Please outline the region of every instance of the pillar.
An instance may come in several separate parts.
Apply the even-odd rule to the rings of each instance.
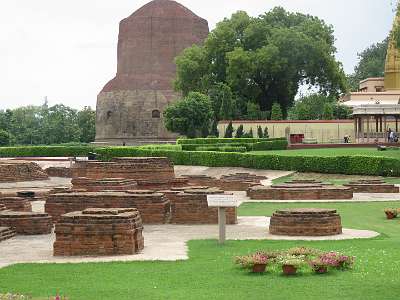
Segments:
[[[370,117],[368,114],[367,119],[367,143],[371,142],[370,141]]]

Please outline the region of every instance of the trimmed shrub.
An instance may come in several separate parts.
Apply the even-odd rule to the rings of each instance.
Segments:
[[[21,147],[0,147],[0,157],[58,157],[81,156],[86,156],[90,152],[96,151],[96,147],[86,146],[25,146]]]
[[[280,138],[206,138],[184,139],[178,139],[176,143],[181,145],[188,144],[195,144],[199,145],[216,144],[236,143],[253,144],[259,142],[264,142],[280,140],[287,140],[285,139],[287,138],[284,137]]]
[[[278,141],[260,142],[253,144],[253,151],[258,151],[277,150],[283,150],[287,149],[288,145],[288,144],[287,140],[276,140]]]
[[[183,151],[201,151],[197,148],[201,147],[206,148],[227,147],[225,146],[234,147],[243,147],[247,150],[244,152],[248,151],[252,151],[253,147],[253,144],[247,143],[218,143],[216,144],[205,145],[195,144],[187,144],[179,145]]]
[[[111,148],[96,149],[101,159],[106,161],[116,157],[169,157],[176,165],[194,165],[214,167],[238,167],[273,170],[289,170],[303,172],[313,172],[338,174],[361,175],[396,176],[400,176],[400,159],[384,157],[358,156],[339,156],[335,157],[313,156],[287,156],[272,154],[233,153],[215,152],[172,151],[164,150],[148,150],[131,147],[115,147]]]
[[[247,152],[247,148],[246,147],[234,146],[220,146],[222,147],[214,146],[198,146],[195,151],[207,151],[226,152],[235,152],[242,153]]]

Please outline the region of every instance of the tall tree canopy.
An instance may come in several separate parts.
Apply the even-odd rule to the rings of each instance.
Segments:
[[[351,91],[357,91],[359,88],[359,82],[367,78],[374,77],[384,77],[385,62],[387,51],[389,38],[386,38],[384,41],[374,44],[358,54],[359,62],[354,69],[354,73],[348,76],[349,87]]]
[[[345,76],[340,63],[336,61],[335,56],[333,29],[321,20],[315,17],[298,13],[289,13],[280,6],[265,14],[255,18],[248,16],[246,12],[240,11],[236,13],[230,18],[218,23],[216,28],[212,31],[203,46],[194,46],[185,50],[176,60],[177,68],[177,78],[174,86],[185,95],[192,91],[196,91],[208,94],[211,89],[219,84],[227,85],[232,92],[238,111],[236,117],[240,118],[247,114],[247,103],[251,101],[259,105],[261,111],[270,111],[274,102],[280,103],[284,113],[292,104],[300,86],[304,84],[308,84],[317,87],[323,94],[336,95],[345,90],[346,86]]]

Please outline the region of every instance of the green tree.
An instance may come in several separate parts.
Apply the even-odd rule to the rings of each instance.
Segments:
[[[334,115],[333,106],[331,103],[325,103],[323,107],[322,119],[326,120],[330,120],[334,119]]]
[[[292,104],[300,86],[306,84],[316,87],[323,93],[337,96],[346,89],[346,79],[340,63],[336,61],[335,56],[336,49],[334,43],[333,29],[323,21],[315,17],[298,13],[290,13],[278,7],[254,19],[241,11],[233,14],[231,18],[218,23],[215,29],[209,35],[203,46],[196,46],[187,49],[176,59],[177,69],[176,89],[186,94],[190,91],[196,91],[206,93],[214,86],[221,83],[228,85],[240,105],[237,105],[239,118],[245,118],[246,103],[255,101],[259,106],[261,111],[267,112],[271,110],[274,98],[280,105],[284,113]]]
[[[78,126],[80,131],[79,136],[79,141],[85,143],[89,143],[94,141],[95,140],[96,130],[95,126],[96,118],[96,112],[89,107],[85,106],[82,110],[77,113],[77,118]]]
[[[164,120],[166,128],[171,131],[187,136],[191,138],[201,135],[204,131],[204,129],[210,126],[213,114],[209,97],[203,94],[195,92],[190,92],[187,96],[180,100],[169,105],[164,112]]]
[[[243,125],[240,125],[236,131],[236,133],[235,137],[238,138],[242,138],[244,134],[244,129]]]
[[[354,70],[354,73],[347,76],[349,87],[351,91],[358,91],[360,81],[372,77],[383,77],[384,75],[385,62],[389,39],[387,37],[384,41],[374,44],[358,54],[359,61]]]
[[[262,130],[261,126],[258,126],[257,131],[258,138],[263,138],[264,136],[263,130]]]
[[[232,122],[229,122],[229,123],[226,129],[225,133],[224,138],[232,138],[233,136],[234,131],[233,127]]]
[[[209,95],[214,113],[214,117],[216,121],[225,120],[232,120],[235,115],[235,110],[233,96],[231,89],[228,85],[222,83],[218,83],[209,91]]]
[[[8,146],[10,143],[10,135],[7,131],[0,129],[0,146]]]
[[[269,134],[268,127],[265,127],[264,129],[264,133],[263,134],[264,138],[269,138]]]
[[[272,106],[271,115],[271,120],[283,120],[283,115],[282,110],[280,104],[275,102]]]

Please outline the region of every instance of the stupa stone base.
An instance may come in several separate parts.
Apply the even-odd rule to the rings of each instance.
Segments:
[[[268,186],[252,186],[247,191],[247,195],[254,200],[330,200],[353,199],[353,192],[351,188],[338,186],[318,184],[280,184],[267,187]]]
[[[341,218],[334,209],[317,209],[309,208],[307,209],[295,209],[279,210],[275,212],[271,218],[270,223],[269,232],[274,235],[297,236],[328,236],[341,234],[342,232]]]
[[[54,222],[58,222],[62,215],[70,212],[81,211],[90,208],[118,208],[122,207],[127,208],[137,208],[139,211],[143,222],[147,224],[163,224],[168,222],[170,215],[170,202],[162,193],[154,193],[150,191],[143,193],[134,191],[124,192],[108,192],[81,192],[59,193],[49,195],[45,205],[45,211],[53,217]]]
[[[380,180],[360,180],[356,181],[353,181],[343,185],[352,189],[354,193],[399,193],[399,187],[398,187],[393,184],[385,183],[384,181]]]
[[[0,227],[9,227],[15,230],[16,234],[27,235],[33,235],[50,234],[53,226],[52,219],[47,213],[27,212],[18,212],[8,210],[0,212]]]
[[[115,208],[111,209],[87,209],[83,211],[69,213],[62,216],[55,228],[56,240],[54,244],[54,256],[83,256],[92,255],[96,256],[103,255],[131,255],[140,252],[144,247],[144,239],[142,234],[143,228],[142,221],[138,210],[131,208]]]

